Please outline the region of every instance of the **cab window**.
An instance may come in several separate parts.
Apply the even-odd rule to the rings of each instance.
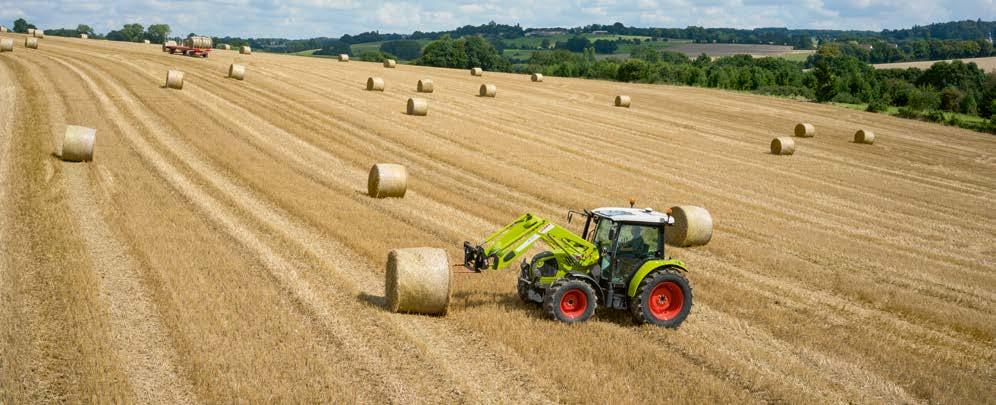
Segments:
[[[641,259],[656,256],[659,248],[660,234],[660,228],[651,226],[624,224],[620,226],[618,241],[618,251],[620,256],[627,256]]]

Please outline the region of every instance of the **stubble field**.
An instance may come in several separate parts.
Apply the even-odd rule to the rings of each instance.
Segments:
[[[379,64],[220,51],[205,59],[165,55],[158,46],[48,37],[37,50],[23,49],[23,36],[3,34],[15,40],[15,52],[0,54],[0,402],[98,401],[155,402],[599,402],[807,402],[993,402],[996,344],[996,137],[959,129],[809,103],[705,89],[552,78],[533,84],[528,76],[403,66],[387,70]],[[479,240],[527,210],[565,224],[566,210],[624,204],[632,196],[639,206],[701,205],[709,209],[717,223],[712,243],[704,247],[668,251],[689,265],[696,306],[678,331],[634,326],[625,315],[604,311],[582,326],[555,323],[515,297],[515,271],[455,275],[454,299],[448,317],[397,315],[383,310],[383,263],[393,247],[444,246],[456,264],[463,240]],[[366,195],[366,171],[376,162],[404,163],[410,172],[409,194],[403,199],[373,200]],[[56,156],[67,123],[97,128],[95,161],[84,164],[63,163]],[[768,142],[803,121],[817,125],[817,137],[798,140],[795,156],[768,155]],[[436,86],[426,118],[402,113],[420,78],[432,78]],[[162,88],[166,69],[182,69],[187,75],[183,91]],[[850,142],[857,128],[871,128],[878,137],[874,146]],[[246,81],[224,78],[232,62],[247,64]],[[363,91],[368,76],[384,77],[386,92]],[[497,98],[476,97],[479,84],[496,83]],[[616,94],[631,95],[633,109],[610,107]]]

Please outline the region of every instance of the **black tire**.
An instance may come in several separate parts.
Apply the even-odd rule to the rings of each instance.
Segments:
[[[664,268],[648,275],[641,283],[630,304],[630,310],[636,323],[641,324],[648,323],[667,328],[677,328],[689,315],[692,305],[692,290],[688,281],[676,269]]]
[[[554,319],[567,323],[578,323],[586,321],[594,315],[597,304],[597,296],[593,288],[587,282],[562,278],[554,282],[546,291],[544,298],[544,311]]]

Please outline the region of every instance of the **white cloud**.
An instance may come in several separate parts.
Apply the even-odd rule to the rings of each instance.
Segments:
[[[16,18],[23,18],[43,28],[74,27],[82,22],[104,33],[129,22],[170,24],[176,33],[196,32],[200,34],[295,38],[352,34],[373,30],[407,33],[417,30],[426,31],[444,30],[467,24],[476,25],[492,21],[509,24],[519,23],[526,27],[575,27],[594,23],[609,24],[616,22],[639,26],[684,27],[690,25],[743,28],[785,26],[792,28],[867,29],[900,28],[958,19],[995,19],[996,11],[993,0],[638,0],[550,0],[546,1],[504,0],[462,0],[440,1],[390,0],[361,1],[357,0],[152,0],[140,2],[127,0],[0,0],[0,25],[9,25]]]

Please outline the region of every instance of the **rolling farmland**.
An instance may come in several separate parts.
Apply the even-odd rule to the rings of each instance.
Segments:
[[[207,60],[166,54],[151,45],[46,37],[37,50],[24,49],[21,35],[2,34],[15,40],[15,50],[0,57],[0,402],[236,402],[661,402],[949,402],[993,402],[996,376],[996,136],[819,104],[714,90],[548,77],[540,84],[523,75],[399,66],[215,50]],[[631,196],[641,206],[703,205],[715,218],[713,241],[705,247],[668,250],[689,265],[696,306],[679,330],[634,326],[626,314],[604,311],[583,325],[558,324],[515,297],[516,270],[467,275],[455,266],[453,301],[446,317],[399,315],[384,310],[384,265],[390,248],[425,246],[447,248],[452,264],[462,259],[461,242],[479,240],[526,211],[566,224],[566,210],[625,204]],[[367,170],[379,161],[406,165],[410,178],[405,199],[370,199],[366,194]],[[98,129],[93,163],[65,163],[55,156],[67,124]],[[815,124],[817,136],[797,139],[794,156],[772,156],[767,145],[774,136],[789,136],[798,121]],[[429,101],[427,117],[405,115],[405,100],[416,95]],[[167,69],[186,72],[183,90],[163,88]],[[850,142],[859,127],[877,133],[874,146]],[[225,78],[231,63],[246,65],[245,81]],[[371,75],[385,79],[384,92],[363,90]],[[417,95],[416,81],[431,77],[436,92]],[[476,97],[482,82],[497,85],[496,98]],[[630,95],[632,108],[613,108],[614,96]]]
[[[899,69],[918,68],[924,70],[928,69],[934,64],[940,61],[933,61],[903,62],[896,63],[876,64],[873,66],[878,69]],[[966,63],[976,63],[980,69],[986,72],[996,71],[996,57],[986,57],[984,58],[965,58],[960,60]],[[946,62],[950,62],[952,60],[946,60]]]

